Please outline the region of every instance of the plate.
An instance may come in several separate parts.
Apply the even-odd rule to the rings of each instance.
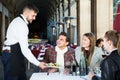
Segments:
[[[50,68],[59,68],[61,66],[56,63],[49,63],[45,65]]]
[[[59,66],[48,66],[46,67],[53,68],[59,68]]]

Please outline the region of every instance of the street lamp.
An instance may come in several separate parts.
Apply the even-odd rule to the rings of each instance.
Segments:
[[[64,33],[64,24],[66,23],[62,22],[58,22],[55,24],[58,24],[60,31],[59,29],[59,33],[63,31]]]
[[[65,27],[66,32],[68,32],[69,33],[67,29],[69,29],[71,21],[71,20],[76,19],[76,17],[68,16],[64,17],[63,16],[63,20],[66,24],[66,29]]]
[[[71,26],[70,28],[71,24],[71,20],[76,19],[76,17],[68,16],[64,17],[63,16],[63,20],[66,24],[65,31],[70,37],[70,42],[74,40],[73,39],[74,35],[73,36],[74,31],[73,31]]]

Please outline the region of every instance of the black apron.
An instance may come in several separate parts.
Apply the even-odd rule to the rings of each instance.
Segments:
[[[20,75],[26,71],[25,63],[23,54],[22,53],[19,43],[9,46],[11,47],[11,55],[12,53],[10,60],[10,67],[13,69],[10,70],[10,74],[13,75]]]

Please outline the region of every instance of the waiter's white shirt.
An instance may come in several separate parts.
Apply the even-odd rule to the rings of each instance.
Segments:
[[[9,25],[6,36],[7,39],[6,40],[4,43],[4,45],[10,45],[18,43],[20,44],[21,50],[23,54],[28,60],[29,61],[37,66],[41,63],[34,57],[34,56],[31,51],[28,47],[29,46],[28,41],[28,32],[29,34],[28,25],[27,27],[28,22],[25,17],[21,14],[21,15],[23,18],[23,19],[19,17],[16,17]],[[5,47],[2,48],[5,49]],[[8,49],[10,49],[9,47]]]

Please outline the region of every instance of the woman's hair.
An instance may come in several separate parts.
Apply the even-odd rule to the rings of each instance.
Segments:
[[[108,40],[109,40],[113,42],[113,46],[117,48],[118,48],[119,56],[120,54],[120,32],[118,32],[114,30],[110,30],[106,32],[104,37]]]
[[[100,38],[96,40],[96,46],[99,47],[99,44],[104,41],[102,40],[104,39]]]
[[[90,55],[88,59],[88,60],[90,63],[94,50],[96,40],[95,39],[95,35],[94,34],[90,32],[91,33],[86,33],[82,35],[85,36],[90,40],[89,50],[90,54]],[[84,53],[85,50],[82,46],[82,50]]]

